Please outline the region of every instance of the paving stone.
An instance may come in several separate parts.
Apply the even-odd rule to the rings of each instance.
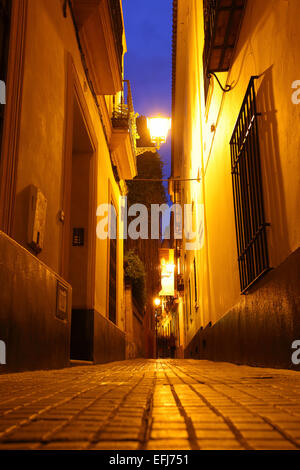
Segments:
[[[272,431],[273,429],[269,424],[262,422],[239,422],[236,424],[239,430],[243,433],[243,432],[248,430],[251,431],[251,430],[256,431],[256,430],[260,432],[265,430],[268,431]]]
[[[139,442],[135,441],[102,441],[92,446],[91,445],[90,450],[138,450],[139,448]]]
[[[149,441],[147,445],[146,450],[191,450],[191,446],[189,441],[187,440],[180,440],[173,439],[171,440],[153,440]]]
[[[26,425],[18,428],[12,432],[6,435],[3,439],[5,441],[24,442],[28,441],[31,442],[35,442],[41,441],[46,434],[53,431],[58,427],[64,424],[66,421],[51,421],[53,422],[45,421],[38,421],[36,422],[29,423]]]
[[[249,444],[256,450],[296,450],[296,447],[291,443],[283,439],[281,440],[266,440],[260,439],[262,440],[248,440]]]
[[[51,442],[44,445],[37,449],[40,450],[85,450],[89,446],[89,442],[87,441],[80,442],[76,441],[72,442],[66,441],[63,441],[59,442]]]
[[[57,450],[64,449],[133,450],[141,448],[156,450],[188,450],[192,448],[237,450],[245,448],[286,450],[300,448],[300,374],[292,371],[265,369],[216,362],[189,360],[145,360],[141,359],[94,366],[81,366],[55,371],[42,371],[0,375],[1,396],[0,415],[0,449],[38,449]],[[143,436],[148,436],[148,442],[139,441]],[[148,407],[152,396],[152,409]],[[278,432],[276,426],[280,429],[286,436]],[[233,433],[231,423],[236,427]],[[267,381],[262,377],[270,377]]]
[[[110,441],[108,440],[115,441],[127,440],[131,441],[138,440],[140,435],[140,431],[139,429],[135,429],[131,431],[130,430],[128,431],[124,429],[117,429],[113,431],[107,430],[101,432],[99,440],[104,441]]]
[[[266,440],[270,439],[277,440],[282,438],[281,434],[273,430],[263,430],[258,429],[254,430],[241,430],[242,435],[247,439],[262,439]]]
[[[36,442],[16,443],[12,443],[6,442],[8,443],[0,443],[0,450],[7,450],[11,451],[16,450],[36,450],[39,448],[40,444]]]
[[[202,450],[242,450],[243,448],[239,443],[239,442],[233,439],[221,440],[212,440],[214,439],[208,440],[209,439],[205,440],[202,440],[198,441],[199,446],[201,451]]]
[[[195,431],[198,439],[231,439],[235,437],[233,433],[228,429],[229,430],[218,430],[220,429],[215,430],[201,429],[196,429]]]
[[[170,422],[166,421],[164,422],[160,422],[154,421],[152,425],[152,430],[157,430],[166,429],[171,430],[169,429],[176,430],[186,429],[186,425],[183,419],[183,422]]]
[[[174,428],[170,429],[156,429],[152,430],[150,437],[150,439],[188,439],[188,433],[186,429],[176,429],[176,432],[174,432]]]

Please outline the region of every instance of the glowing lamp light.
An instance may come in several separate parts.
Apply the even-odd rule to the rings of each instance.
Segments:
[[[173,273],[176,266],[173,264],[168,264],[167,263],[166,268],[167,271],[172,273],[172,271]]]
[[[159,298],[155,298],[154,300],[154,304],[156,307],[160,306],[161,301],[160,300]]]
[[[171,129],[171,118],[165,118],[158,117],[154,118],[147,118],[147,126],[150,132],[151,142],[156,144],[158,148],[159,148],[161,144],[166,142],[169,130]]]

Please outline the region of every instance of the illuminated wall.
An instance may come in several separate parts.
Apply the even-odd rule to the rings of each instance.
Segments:
[[[161,250],[161,256],[160,260],[161,270],[161,282],[162,288],[158,296],[174,296],[174,268],[175,270],[174,261],[174,252],[173,248],[168,250]]]
[[[297,290],[296,283],[299,273],[291,259],[299,256],[300,227],[299,214],[299,138],[295,123],[299,121],[300,106],[292,103],[292,84],[298,77],[300,31],[296,19],[299,5],[297,1],[248,0],[230,71],[216,74],[222,85],[231,84],[233,89],[225,94],[213,77],[205,102],[203,71],[204,24],[202,2],[194,0],[179,0],[175,26],[177,33],[174,79],[172,176],[184,178],[201,178],[201,182],[182,182],[180,194],[182,202],[195,204],[194,219],[198,224],[197,204],[204,204],[204,246],[199,251],[185,250],[186,241],[183,242],[182,263],[184,267],[184,294],[181,300],[184,331],[183,346],[187,348],[187,354],[202,355],[209,354],[213,358],[236,360],[265,364],[279,363],[285,365],[289,363],[289,343],[298,332],[295,321]],[[256,83],[257,103],[262,115],[259,128],[262,167],[263,189],[266,217],[271,225],[267,234],[271,268],[275,268],[245,296],[241,296],[238,265],[231,168],[230,141],[251,75],[260,75]],[[209,331],[221,331],[214,336],[208,341],[205,335]],[[266,351],[258,351],[264,342]],[[285,263],[292,263],[293,267],[285,268]]]

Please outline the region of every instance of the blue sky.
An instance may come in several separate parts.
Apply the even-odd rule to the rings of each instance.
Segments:
[[[141,115],[150,116],[160,113],[166,116],[171,116],[171,85],[172,63],[172,0],[123,0],[124,18],[128,52],[125,56],[125,78],[130,80],[132,89],[135,111]],[[160,152],[162,159],[165,164],[164,177],[170,177],[171,147],[169,138],[168,143],[162,146]]]

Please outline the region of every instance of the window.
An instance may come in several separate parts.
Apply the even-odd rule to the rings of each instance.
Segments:
[[[266,228],[269,224],[265,221],[262,184],[257,116],[254,81],[259,77],[251,77],[250,81],[230,143],[231,151],[231,162],[236,231],[241,291],[243,293],[269,269],[269,263]]]

